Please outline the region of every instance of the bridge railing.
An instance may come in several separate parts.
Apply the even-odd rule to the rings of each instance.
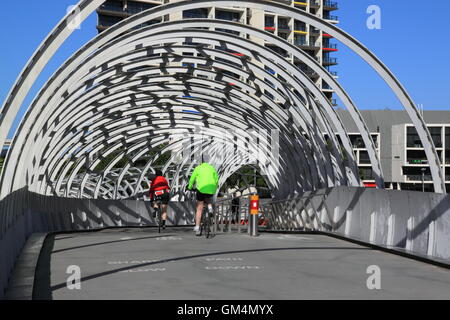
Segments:
[[[383,190],[360,188],[337,187],[307,193],[295,198],[271,202],[263,206],[264,213],[268,218],[268,228],[272,230],[285,231],[319,231],[331,233],[372,244],[406,252],[415,255],[450,263],[450,195],[409,191]]]

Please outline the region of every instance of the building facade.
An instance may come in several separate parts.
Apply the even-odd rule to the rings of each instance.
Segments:
[[[170,21],[191,18],[213,18],[239,22],[277,35],[296,45],[313,57],[320,63],[337,79],[338,73],[332,68],[338,64],[337,58],[332,56],[338,49],[331,36],[309,25],[291,18],[259,10],[224,7],[210,7],[196,10],[192,10],[163,18]],[[97,9],[98,17],[97,31],[101,32],[132,15],[165,3],[180,1],[180,0],[109,0]],[[280,0],[276,1],[301,9],[335,24],[339,23],[338,18],[334,13],[338,8],[338,2],[326,0],[305,0],[299,1]],[[267,46],[284,56],[307,74],[324,93],[335,106],[336,101],[333,97],[333,90],[324,82],[320,76],[300,61],[289,56],[282,49],[266,43],[260,43]],[[148,24],[161,22],[162,19],[158,21],[153,21]],[[272,70],[268,70],[271,74],[275,74]]]
[[[380,159],[385,180],[385,187],[390,189],[424,191],[434,192],[430,169],[423,146],[417,133],[406,111],[388,110],[362,110],[361,113],[374,139]],[[423,116],[431,135],[441,162],[441,169],[446,181],[446,190],[450,193],[450,111],[424,111]],[[370,187],[374,186],[374,180],[368,154],[360,134],[349,134],[353,145],[361,177],[366,186]],[[357,128],[348,112],[342,109],[336,109],[348,132],[357,132]]]

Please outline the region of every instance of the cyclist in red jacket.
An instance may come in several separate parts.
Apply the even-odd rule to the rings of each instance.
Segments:
[[[150,199],[154,208],[157,208],[157,204],[154,200],[157,198],[161,199],[162,205],[162,220],[163,225],[161,226],[165,229],[167,217],[167,209],[170,198],[170,190],[168,182],[162,174],[161,170],[157,169],[155,172],[155,177],[152,181],[150,187]]]

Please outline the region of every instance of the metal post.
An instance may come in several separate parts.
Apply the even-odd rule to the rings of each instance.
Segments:
[[[258,236],[258,223],[259,203],[259,195],[255,195],[250,197],[249,216],[249,221],[248,228],[250,237],[251,236]]]

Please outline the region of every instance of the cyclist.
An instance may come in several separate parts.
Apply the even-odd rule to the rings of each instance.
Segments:
[[[165,229],[167,217],[167,209],[170,198],[170,190],[168,182],[162,174],[161,170],[157,169],[155,172],[155,176],[152,180],[150,187],[150,199],[152,203],[153,208],[157,208],[156,198],[160,199],[162,203],[162,228]]]
[[[218,188],[218,175],[215,168],[208,163],[204,162],[195,168],[189,181],[188,190],[192,190],[195,183],[197,191],[196,197],[197,201],[196,209],[195,224],[196,224],[194,230],[197,236],[201,236],[200,226],[202,213],[205,201],[208,205],[208,209],[211,213],[212,209],[212,200]]]

